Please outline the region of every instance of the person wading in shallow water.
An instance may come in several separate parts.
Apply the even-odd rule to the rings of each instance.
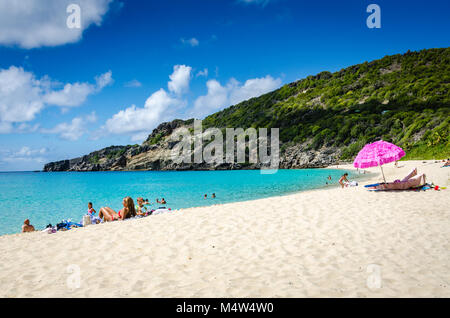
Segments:
[[[343,188],[347,186],[348,186],[349,182],[347,178],[348,174],[349,173],[344,173],[343,177],[342,175],[341,178],[339,180],[339,185],[340,183],[342,188]]]

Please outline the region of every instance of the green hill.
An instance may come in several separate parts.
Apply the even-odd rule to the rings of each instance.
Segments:
[[[356,155],[364,144],[381,139],[392,142],[404,148],[407,153],[406,159],[429,159],[448,157],[450,153],[449,129],[450,125],[450,48],[442,48],[389,56],[374,61],[352,66],[335,73],[324,72],[284,86],[278,90],[241,103],[209,116],[203,121],[204,127],[280,127],[280,139],[283,143],[282,151],[297,143],[306,143],[310,149],[318,149],[323,146],[333,146],[342,148],[341,159],[349,159]]]

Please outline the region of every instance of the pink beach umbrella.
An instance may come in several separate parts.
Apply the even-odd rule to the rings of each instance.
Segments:
[[[372,167],[380,166],[383,177],[385,183],[386,181],[382,167],[382,165],[391,162],[396,161],[406,155],[403,149],[391,143],[381,140],[376,142],[365,145],[361,151],[357,155],[353,163],[354,167],[362,169]]]

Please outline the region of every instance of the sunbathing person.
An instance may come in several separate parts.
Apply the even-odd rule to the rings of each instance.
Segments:
[[[99,212],[99,217],[103,219],[105,220],[103,221],[109,221],[122,220],[136,216],[136,214],[134,202],[132,198],[130,197],[125,197],[123,200],[123,209],[121,209],[118,213],[116,212],[112,209],[108,207],[102,207]]]
[[[415,169],[403,179],[401,180],[395,180],[394,182],[386,183],[382,183],[374,186],[373,189],[380,190],[405,190],[419,187],[425,184],[426,182],[426,178],[425,174],[424,174],[417,176],[417,169],[415,168]]]
[[[450,167],[450,159],[447,159],[447,160],[442,167]]]
[[[33,225],[30,225],[30,223],[29,219],[26,219],[24,222],[23,226],[22,224],[22,233],[28,232],[32,232],[36,230],[35,229]]]

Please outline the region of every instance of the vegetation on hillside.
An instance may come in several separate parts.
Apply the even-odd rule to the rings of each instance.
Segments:
[[[385,57],[379,60],[352,66],[335,73],[324,72],[284,86],[275,91],[228,108],[206,117],[203,123],[204,127],[255,127],[280,128],[280,140],[283,144],[282,151],[288,146],[299,143],[305,143],[312,149],[317,149],[323,146],[334,146],[343,148],[341,159],[351,159],[367,143],[382,139],[396,144],[404,148],[407,154],[406,159],[438,159],[450,156],[450,47],[440,49],[430,49]]]

